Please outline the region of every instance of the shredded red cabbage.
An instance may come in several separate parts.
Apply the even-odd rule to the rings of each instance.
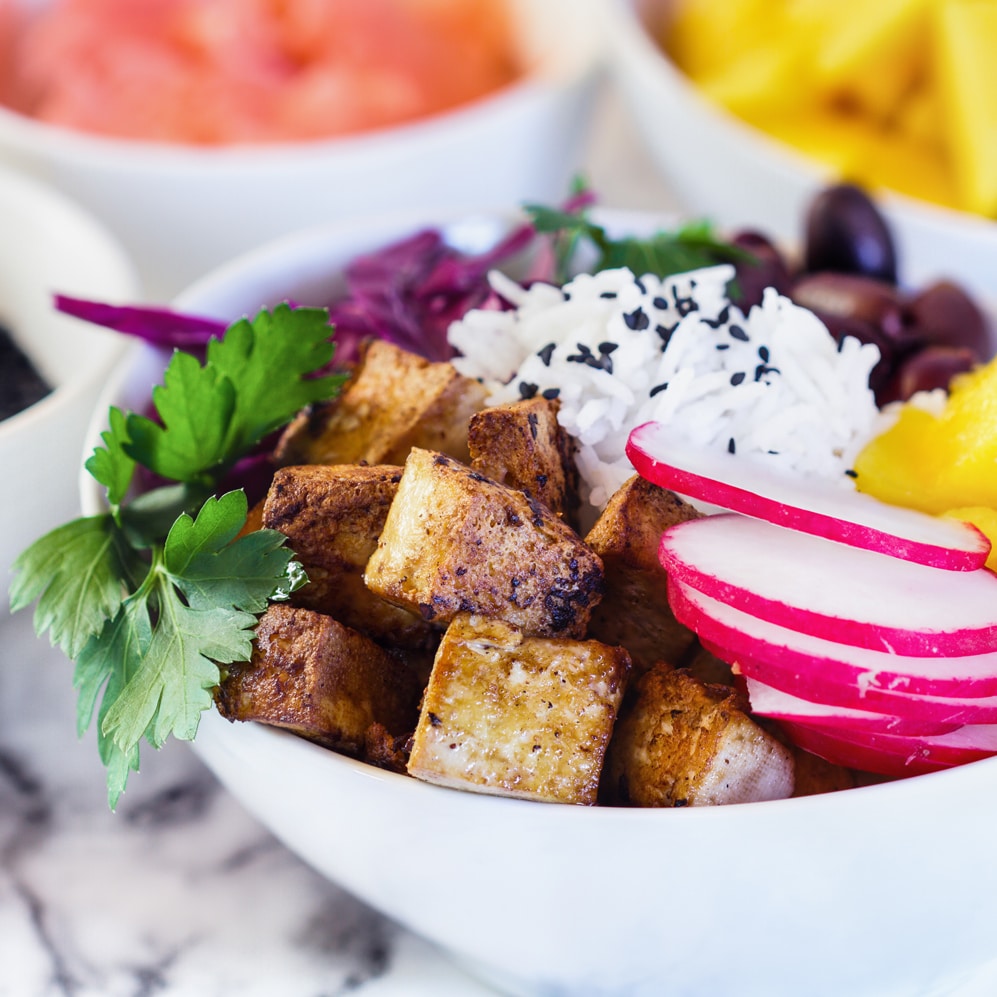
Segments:
[[[526,248],[535,250],[528,281],[552,279],[555,263],[548,236],[539,236],[531,223],[523,223],[490,250],[480,254],[465,253],[447,244],[442,232],[430,228],[353,260],[345,270],[346,295],[326,305],[336,332],[336,365],[347,364],[357,359],[362,341],[378,337],[434,361],[449,360],[454,353],[447,340],[448,326],[473,308],[508,307],[489,287],[488,272]],[[157,306],[115,305],[58,294],[53,299],[57,310],[165,348],[177,348],[202,356],[210,338],[222,336],[228,323]],[[563,207],[565,211],[579,211],[593,202],[594,196],[587,189],[574,194]]]
[[[227,326],[227,322],[177,312],[167,308],[144,306],[119,306],[56,293],[53,303],[58,311],[141,339],[153,345],[188,350],[192,352],[202,351],[211,337],[221,337]]]

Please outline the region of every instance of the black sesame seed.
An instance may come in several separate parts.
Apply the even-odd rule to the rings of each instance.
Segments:
[[[632,312],[623,314],[623,318],[626,326],[633,331],[641,331],[648,328],[650,324],[650,320],[642,308],[639,307]]]
[[[724,351],[730,348],[730,343],[718,343],[715,348],[718,351]]]
[[[733,386],[737,386],[743,383],[746,376],[744,372],[737,372],[730,376],[730,384]]]
[[[748,342],[750,338],[743,328],[735,324],[733,324],[728,327],[728,331],[731,337],[739,341]]]
[[[600,353],[606,355],[610,354],[618,348],[618,344],[610,341],[606,341],[599,344]]]
[[[651,388],[649,393],[649,397],[654,397],[659,393],[666,390],[668,387],[668,382],[664,382]]]
[[[661,296],[657,296],[653,298],[652,303],[654,307],[660,310],[667,310],[669,306],[668,300]]]
[[[728,453],[732,454],[736,454],[736,445],[735,440],[732,436],[728,441],[727,448]]]
[[[532,398],[536,395],[539,387],[537,384],[521,381],[519,385],[519,390],[521,398],[525,400]]]
[[[640,278],[635,278],[634,283],[638,288],[643,295],[647,293],[645,284],[643,282]]]
[[[548,400],[554,400],[558,398],[560,393],[560,389],[555,387],[546,389],[542,392],[542,397]]]
[[[758,356],[763,362],[768,363],[770,358],[770,354],[769,349],[765,346],[760,346],[758,349]]]
[[[858,472],[853,469],[846,469],[844,473],[848,476],[854,479],[858,477]]]
[[[617,297],[617,293],[613,291],[602,291],[599,296],[604,299],[614,299]]]
[[[541,359],[545,366],[550,366],[551,358],[553,353],[556,348],[556,344],[552,341],[537,352],[537,356]]]

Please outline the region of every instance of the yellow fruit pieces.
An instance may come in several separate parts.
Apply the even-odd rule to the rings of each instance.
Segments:
[[[997,74],[992,67],[997,45],[997,3],[990,0],[757,0],[676,0],[675,14],[662,39],[669,54],[713,101],[826,165],[836,176],[873,188],[885,187],[948,206],[997,217]]]
[[[912,401],[902,405],[894,425],[866,445],[854,463],[857,488],[884,501],[930,513],[951,515],[974,523],[995,542],[997,538],[997,360],[954,380],[949,396],[935,413]]]

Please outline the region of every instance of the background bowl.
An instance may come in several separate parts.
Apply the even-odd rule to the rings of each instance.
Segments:
[[[148,300],[167,300],[194,278],[228,258],[283,233],[321,222],[419,204],[438,206],[504,205],[563,196],[577,167],[601,66],[595,0],[512,0],[517,33],[528,70],[518,82],[484,99],[430,118],[359,136],[309,142],[209,149],[103,138],[48,125],[0,108],[0,157],[52,182],[98,214],[135,257]]]
[[[997,863],[991,861],[997,758],[922,777],[818,797],[713,808],[638,810],[536,804],[443,789],[357,763],[281,731],[254,724],[230,724],[213,712],[204,715],[193,748],[242,804],[294,852],[355,895],[444,948],[461,964],[508,992],[537,995],[828,995],[903,995],[948,993],[997,955]],[[323,300],[338,283],[336,270],[356,253],[408,234],[428,217],[412,216],[318,229],[281,240],[211,274],[179,296],[179,307],[230,318],[289,296],[305,304]],[[90,439],[103,427],[107,402],[139,406],[163,371],[163,355],[137,345],[119,368],[99,406]],[[488,216],[448,224],[449,233],[463,248],[479,248],[503,231],[507,221]],[[100,508],[100,490],[86,479],[82,495],[87,509]]]
[[[132,264],[114,238],[84,210],[47,186],[0,168],[0,226],[5,236],[0,245],[0,321],[54,391],[33,405],[0,423],[0,465],[5,469],[0,494],[0,569],[5,579],[15,555],[32,540],[79,513],[77,474],[87,423],[109,370],[124,351],[120,338],[54,311],[52,293],[101,296],[111,299],[136,295],[138,285]]]
[[[794,151],[706,99],[660,48],[648,28],[668,5],[668,0],[607,0],[607,32],[613,76],[649,153],[686,213],[710,218],[723,228],[759,227],[787,244],[799,242],[803,212],[815,192],[836,178],[831,169]],[[988,298],[993,296],[993,261],[997,256],[997,224],[979,216],[939,207],[886,191],[876,196],[903,250],[902,271],[914,283],[931,276],[957,278],[965,287]]]

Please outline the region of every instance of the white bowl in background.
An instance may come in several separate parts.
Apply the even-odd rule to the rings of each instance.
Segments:
[[[830,795],[727,807],[651,810],[573,807],[511,800],[440,788],[352,761],[280,730],[253,724],[231,724],[212,712],[204,715],[193,749],[250,813],[314,868],[397,921],[437,944],[465,967],[509,993],[536,995],[724,995],[728,997],[897,997],[951,993],[997,958],[997,863],[993,859],[997,758],[944,772]],[[426,217],[410,216],[313,230],[281,240],[211,274],[178,297],[179,308],[230,318],[285,298],[316,304],[338,284],[336,270],[357,253],[411,233]],[[139,407],[162,374],[164,355],[140,344],[123,360],[96,413],[90,439],[103,428],[108,402]],[[507,222],[483,216],[448,228],[461,245],[478,246],[495,238]],[[82,498],[88,511],[100,509],[101,489],[85,477]]]
[[[578,167],[602,66],[598,0],[511,0],[516,30],[527,67],[523,78],[481,100],[413,123],[356,136],[306,142],[210,149],[100,137],[42,123],[0,107],[0,160],[10,161],[63,189],[101,217],[137,260],[147,300],[167,300],[199,275],[265,240],[317,223],[419,205],[439,207],[518,204],[527,199],[561,199]]]
[[[606,25],[611,73],[650,155],[686,213],[710,218],[721,228],[759,227],[783,243],[799,243],[805,209],[816,192],[837,178],[830,169],[770,137],[704,97],[659,46],[649,28],[668,6],[670,0],[606,0]],[[929,278],[948,277],[987,299],[992,299],[997,248],[997,222],[885,191],[876,198],[894,233],[905,277],[913,284]]]
[[[34,405],[0,422],[0,467],[5,468],[0,494],[0,566],[6,591],[9,568],[16,555],[35,538],[79,514],[78,470],[87,424],[109,371],[124,350],[120,337],[56,312],[52,298],[55,292],[113,300],[133,297],[139,290],[133,265],[116,240],[90,215],[65,196],[30,178],[0,167],[0,321],[53,390]]]

